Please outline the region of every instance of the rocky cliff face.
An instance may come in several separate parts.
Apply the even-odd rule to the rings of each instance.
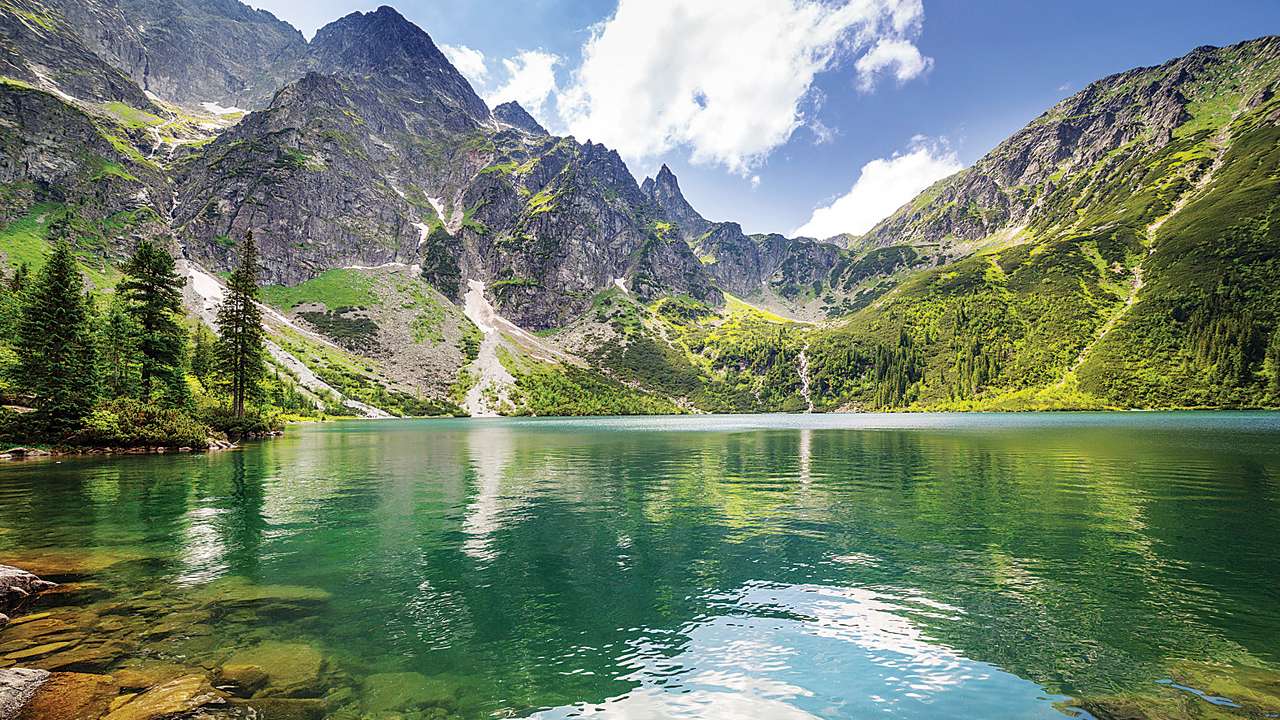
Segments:
[[[10,0],[0,13],[0,73],[8,78],[25,82],[58,95],[94,102],[118,101],[140,108],[150,107],[150,99],[121,71],[102,59],[87,47],[75,30],[74,21],[56,10],[33,0]]]
[[[656,179],[646,178],[642,184],[641,191],[655,207],[660,217],[676,226],[684,237],[690,239],[698,239],[711,229],[712,224],[703,218],[685,199],[679,187],[677,179],[666,164],[662,164]]]
[[[265,11],[257,10],[235,0],[45,0],[44,4],[58,12],[97,55],[132,78],[139,88],[172,102],[198,107],[205,102],[250,108],[264,104],[281,85],[301,74],[296,67],[307,45],[299,31]]]
[[[422,113],[452,130],[461,131],[489,121],[491,112],[459,72],[455,69],[426,33],[387,5],[372,12],[350,14],[321,28],[308,48],[302,65],[310,70],[328,74],[340,74],[390,91],[404,94],[409,101],[423,105]]]
[[[544,136],[549,134],[518,102],[510,101],[496,106],[493,110],[493,116],[498,120],[506,124],[534,135]]]

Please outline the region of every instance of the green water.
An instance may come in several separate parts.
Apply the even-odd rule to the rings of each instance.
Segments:
[[[119,560],[89,578],[107,587],[85,601],[104,605],[130,597],[180,598],[239,581],[323,589],[331,597],[302,613],[225,613],[204,620],[213,633],[170,636],[123,651],[215,665],[239,647],[270,639],[309,644],[325,655],[331,707],[354,718],[369,708],[376,676],[446,688],[437,704],[456,717],[567,716],[594,710],[600,717],[937,718],[1062,718],[1055,702],[1149,690],[1185,663],[1280,669],[1280,415],[1242,413],[804,416],[351,422],[294,427],[286,437],[226,453],[14,464],[0,467],[0,561],[93,551]]]

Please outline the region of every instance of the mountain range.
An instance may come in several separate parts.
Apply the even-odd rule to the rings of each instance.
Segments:
[[[1199,47],[1181,58],[1103,78],[1048,110],[965,170],[937,183],[863,235],[821,239],[745,233],[736,222],[707,220],[690,205],[668,167],[638,183],[618,153],[600,144],[552,135],[515,102],[489,108],[424,31],[387,6],[337,19],[308,40],[285,22],[233,0],[0,0],[0,255],[8,265],[40,262],[55,222],[70,222],[88,281],[106,290],[119,278],[118,266],[140,239],[161,239],[181,261],[192,315],[209,319],[248,232],[260,246],[273,365],[315,401],[369,416],[416,414],[597,414],[702,411],[1252,407],[1280,404],[1280,38],[1266,37],[1223,48]]]

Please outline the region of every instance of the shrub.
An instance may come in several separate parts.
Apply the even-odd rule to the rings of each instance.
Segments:
[[[236,417],[229,409],[219,406],[204,410],[200,418],[215,430],[226,434],[231,439],[241,439],[247,437],[261,437],[283,429],[284,424],[278,411],[247,411],[243,417]]]
[[[71,436],[70,441],[77,445],[132,447],[176,447],[207,448],[211,429],[182,410],[160,407],[129,398],[120,398],[99,403],[85,419],[81,430]]]

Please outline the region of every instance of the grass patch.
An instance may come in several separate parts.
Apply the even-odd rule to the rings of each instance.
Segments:
[[[270,285],[262,288],[261,296],[265,302],[286,312],[304,303],[314,303],[323,305],[330,310],[353,307],[376,307],[380,301],[374,290],[374,280],[360,271],[349,269],[333,269],[295,286]]]

